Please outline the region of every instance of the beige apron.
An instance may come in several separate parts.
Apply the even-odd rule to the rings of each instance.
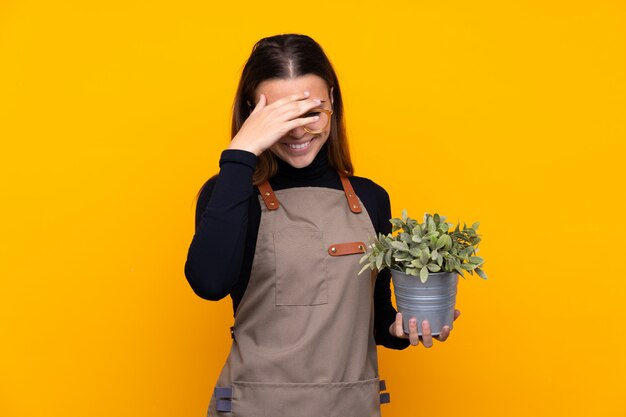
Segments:
[[[376,346],[373,333],[374,317],[373,293],[377,271],[357,275],[362,266],[359,262],[369,238],[377,235],[371,221],[347,178],[340,175],[344,191],[321,187],[302,187],[273,191],[267,181],[260,185],[261,218],[249,283],[235,314],[230,353],[217,381],[208,409],[208,416],[253,417],[380,417],[380,403],[388,402],[388,393],[380,394],[385,382],[379,380]]]

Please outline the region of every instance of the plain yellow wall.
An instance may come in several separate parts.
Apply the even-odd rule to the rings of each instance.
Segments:
[[[426,210],[481,225],[487,282],[475,276],[460,281],[457,306],[462,312],[447,342],[399,351],[379,349],[380,375],[387,380],[392,402],[383,406],[383,416],[626,416],[623,377],[626,373],[624,243],[624,168],[626,129],[626,3],[622,1],[491,1],[313,2],[97,1],[3,1],[0,5],[0,182],[2,196],[0,261],[0,413],[1,417],[46,416],[204,416],[212,388],[230,345],[231,299],[211,303],[194,295],[182,272],[194,226],[195,194],[206,179],[218,171],[218,158],[230,139],[230,112],[238,77],[254,43],[263,36],[294,32],[309,34],[323,46],[337,70],[343,91],[349,137],[357,175],[369,177],[389,190],[394,217],[404,209],[419,219]]]

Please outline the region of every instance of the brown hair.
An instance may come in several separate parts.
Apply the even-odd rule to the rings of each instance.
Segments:
[[[335,72],[330,61],[319,44],[307,35],[299,34],[281,34],[260,39],[253,47],[251,54],[244,66],[233,104],[231,138],[236,135],[252,110],[246,102],[255,103],[254,93],[258,85],[265,80],[295,78],[309,74],[314,74],[326,81],[330,96],[332,90],[333,112],[330,123],[331,127],[327,141],[329,164],[343,175],[352,176],[354,172],[350,157],[345,125],[341,89]],[[275,155],[268,149],[258,157],[253,179],[254,186],[262,183],[277,173],[278,168]],[[203,186],[197,196],[202,192]]]

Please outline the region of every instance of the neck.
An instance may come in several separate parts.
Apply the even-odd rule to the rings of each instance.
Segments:
[[[318,179],[329,173],[329,171],[334,171],[334,169],[330,166],[328,158],[328,150],[329,142],[326,141],[312,162],[308,166],[300,168],[296,168],[281,159],[277,157],[276,158],[278,166],[278,172],[276,175],[277,179],[282,177],[297,181],[308,181]]]

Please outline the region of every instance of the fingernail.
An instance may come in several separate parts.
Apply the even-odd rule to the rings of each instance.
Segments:
[[[304,94],[308,96],[310,93],[309,91],[305,91]]]
[[[416,320],[414,319],[410,319],[410,323],[413,324],[417,323],[416,322]]]

